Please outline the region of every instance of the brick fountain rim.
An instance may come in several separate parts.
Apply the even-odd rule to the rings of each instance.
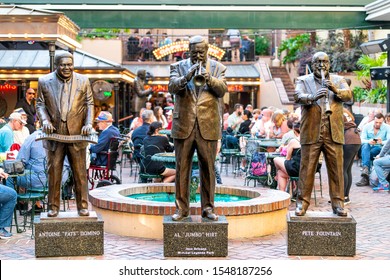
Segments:
[[[174,192],[174,184],[154,183],[152,184],[135,184],[113,185],[101,188],[95,189],[89,192],[89,200],[93,206],[104,209],[123,212],[144,214],[149,215],[172,215],[176,209],[174,203],[168,202],[158,202],[141,200],[125,197],[128,195],[140,193]],[[234,186],[216,186],[216,193],[236,195],[250,197],[251,199],[242,201],[232,202],[216,202],[215,207],[218,215],[234,216],[241,215],[262,213],[287,208],[290,203],[290,197],[288,193],[267,189],[269,188],[255,188],[251,189]],[[195,203],[191,203],[191,215],[200,215],[201,211],[200,206],[200,202]]]
[[[163,216],[172,215],[176,210],[174,202],[158,202],[141,200],[125,197],[128,195],[140,193],[174,192],[175,187],[173,183],[150,183],[148,184],[133,184],[113,185],[96,189],[89,191],[89,200],[96,212],[101,215],[105,223],[105,231],[122,235],[139,237],[162,238],[162,222]],[[290,201],[290,196],[288,193],[267,188],[246,188],[238,186],[230,186],[222,185],[216,187],[216,193],[246,196],[252,199],[232,202],[215,202],[215,210],[217,214],[226,216],[229,223],[229,238],[235,238],[259,236],[270,234],[281,230],[286,227],[286,216]],[[249,228],[247,235],[241,228],[240,224],[244,221],[246,228],[254,223],[265,228],[255,230],[257,233],[248,233],[254,230]],[[196,203],[191,203],[191,215],[201,215],[200,201]],[[280,221],[277,226],[271,225],[276,230],[265,229],[269,224],[275,224],[275,219]],[[125,223],[129,224],[130,229],[126,228]],[[234,231],[241,231],[235,235]]]

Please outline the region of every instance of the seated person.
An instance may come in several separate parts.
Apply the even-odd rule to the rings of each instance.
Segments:
[[[14,209],[17,201],[17,193],[13,188],[0,184],[0,239],[8,239],[12,237],[12,233],[8,232],[5,228],[7,227],[11,227],[12,218]],[[8,175],[0,167],[0,179],[7,179]]]
[[[294,124],[297,122],[298,122],[298,118],[296,116],[292,116],[288,118],[287,122],[287,126],[289,129],[289,131],[283,135],[282,139],[281,140],[281,145],[277,150],[277,152],[280,152],[282,156],[285,156],[286,154],[286,148],[290,140],[296,138],[295,133],[293,129]]]
[[[240,148],[239,144],[239,140],[234,134],[234,132],[232,128],[230,127],[229,126],[223,136],[222,143],[222,149],[238,149]]]
[[[139,163],[140,162],[142,157],[140,153],[140,148],[142,147],[144,138],[147,136],[147,132],[149,131],[149,127],[152,122],[154,118],[154,114],[152,110],[147,109],[145,110],[144,110],[141,116],[143,122],[142,125],[134,130],[131,136],[132,144],[133,142],[134,152],[134,158],[137,163]]]
[[[155,105],[154,110],[155,121],[158,121],[162,123],[163,129],[166,129],[168,125],[167,119],[163,113],[164,112],[161,106],[156,106]]]
[[[101,152],[107,152],[110,147],[110,142],[111,138],[120,136],[120,132],[116,127],[112,125],[113,120],[111,112],[106,111],[102,111],[96,119],[98,127],[101,132],[98,138],[98,143],[90,146],[90,150],[92,159],[91,160],[91,164],[99,166],[107,166],[107,154]]]
[[[172,145],[169,143],[168,138],[164,135],[160,135],[159,132],[162,128],[162,122],[152,122],[149,127],[149,131],[143,141],[144,149],[144,157],[141,162],[141,172],[154,175],[163,175],[163,182],[174,182],[175,178],[176,171],[175,169],[167,168],[160,162],[152,161],[151,158],[155,153],[171,152],[174,150]]]
[[[277,175],[276,179],[278,182],[278,189],[282,191],[286,191],[286,188],[289,177],[299,177],[299,172],[301,156],[301,151],[300,153],[301,146],[299,141],[300,129],[300,123],[298,122],[294,124],[293,128],[296,138],[290,140],[287,146],[287,152],[286,157],[277,157],[273,159],[274,163],[277,170]]]
[[[137,128],[141,126],[143,123],[142,117],[141,117],[143,112],[147,109],[143,108],[141,108],[140,111],[139,116],[135,117],[131,123],[130,128],[130,133],[129,131],[128,135],[130,138],[133,130],[134,131]]]
[[[36,130],[27,138],[21,147],[16,159],[22,161],[26,170],[30,171],[32,172],[24,176],[18,176],[16,181],[19,187],[30,190],[37,191],[44,191],[47,185],[47,176],[46,155],[46,151],[43,147],[43,141],[35,141],[36,139],[42,132],[41,130]],[[65,184],[70,174],[70,168],[69,164],[67,160],[65,160],[63,169],[62,184]],[[7,186],[14,188],[14,182],[13,178],[8,178],[6,182]],[[39,202],[36,205],[35,211],[38,212],[42,210],[42,207]],[[68,190],[69,194],[67,195],[71,196],[71,190]]]
[[[252,121],[251,123],[252,113],[248,110],[244,110],[242,117],[243,121],[242,123],[241,121],[239,128],[238,133],[243,134],[250,134],[250,128]]]
[[[381,112],[380,110],[370,110],[367,114],[361,121],[358,126],[359,130],[362,131],[365,125],[373,121],[374,120],[374,116],[378,113],[382,113]]]
[[[389,191],[389,182],[387,177],[388,177],[390,169],[390,141],[388,141],[385,146],[381,149],[380,153],[375,159],[373,162],[373,166],[376,174],[378,178],[378,185],[373,188],[374,191],[384,190],[385,191]]]
[[[246,134],[250,135],[250,127],[252,123],[251,119],[252,117],[252,113],[248,110],[244,110],[242,117],[243,121],[240,125],[238,133],[242,134]],[[240,136],[242,137],[239,137],[239,147],[240,145],[241,152],[245,153],[245,150],[247,142],[244,136]],[[241,170],[245,170],[246,163],[246,159],[244,157],[241,162]],[[248,104],[247,108],[249,106]]]
[[[21,130],[23,126],[27,124],[27,123],[24,119],[23,121],[21,114],[17,113],[12,113],[10,114],[8,123],[3,126],[0,130],[0,152],[5,152],[9,150],[11,146],[14,142],[14,131]]]
[[[28,128],[23,124],[21,129],[19,130],[15,130],[14,133],[14,143],[18,144],[21,146],[29,135],[30,135],[30,132]],[[23,108],[18,108],[13,111],[14,112],[21,114],[23,120],[27,122],[27,114],[24,110]]]
[[[386,144],[387,141],[390,137],[390,125],[384,123],[384,117],[382,113],[379,113],[374,116],[374,120],[365,125],[362,132],[360,136],[362,144],[361,149],[362,169],[361,176],[361,180],[355,184],[358,186],[369,186],[369,173],[371,165],[371,160],[380,153],[382,146]]]
[[[171,130],[172,128],[173,119],[173,115],[172,110],[168,110],[166,114],[167,116],[167,120],[168,124],[166,128],[167,130]]]
[[[271,119],[273,124],[273,125],[270,130],[270,133],[269,138],[277,139],[281,139],[286,132],[288,132],[287,120],[286,119],[284,115],[281,111],[278,111],[273,114]]]
[[[273,111],[267,108],[263,110],[262,111],[262,115],[261,119],[255,122],[251,129],[251,134],[261,138],[269,138],[270,134],[270,130],[273,124],[271,118],[273,114]]]

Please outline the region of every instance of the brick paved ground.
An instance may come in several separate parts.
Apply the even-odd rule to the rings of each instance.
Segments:
[[[354,163],[354,181],[350,196],[352,203],[346,207],[357,221],[357,253],[355,257],[313,257],[287,256],[287,250],[286,231],[263,237],[243,239],[229,240],[228,259],[244,260],[249,259],[263,259],[267,260],[280,259],[342,259],[351,260],[355,259],[374,260],[390,260],[390,239],[386,237],[390,231],[390,194],[386,192],[374,193],[370,187],[356,187],[354,183],[360,179],[360,171],[358,166]],[[135,259],[140,260],[163,259],[163,241],[158,240],[126,237],[105,233],[105,252],[103,256],[74,257],[54,259],[111,259],[122,260]],[[34,241],[31,237],[31,230],[27,230],[25,233],[15,234],[11,240],[0,240],[0,260],[35,259],[34,250]],[[324,190],[323,197],[318,199],[318,205],[314,207],[314,199],[309,210],[322,211],[330,211],[327,181],[326,169],[323,165],[323,178]],[[233,185],[244,185],[241,177],[236,178],[223,174],[224,184]],[[133,183],[134,177],[128,178],[129,170],[128,168],[124,170],[124,182]],[[74,209],[74,202],[72,201],[70,206]],[[289,208],[294,210],[294,203]]]

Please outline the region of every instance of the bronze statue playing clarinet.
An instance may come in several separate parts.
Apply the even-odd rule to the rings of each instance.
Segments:
[[[319,161],[320,153],[323,153],[327,169],[329,185],[329,191],[333,213],[339,216],[345,216],[348,214],[344,208],[343,152],[344,136],[343,107],[343,102],[351,99],[352,93],[345,79],[341,76],[329,73],[330,67],[330,63],[328,55],[323,52],[316,52],[312,58],[312,69],[313,73],[297,78],[294,98],[296,103],[301,104],[301,132],[300,136],[302,160],[301,158],[299,181],[299,190],[295,214],[298,216],[304,216],[310,204],[311,193],[314,185],[314,176],[316,172]]]

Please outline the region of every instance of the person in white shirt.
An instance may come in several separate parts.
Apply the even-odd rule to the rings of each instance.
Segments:
[[[243,105],[238,103],[236,105],[235,103],[234,110],[235,110],[228,118],[228,127],[230,127],[233,129],[234,133],[237,133],[239,129],[240,125],[243,121],[242,116],[241,118],[243,111]]]
[[[23,124],[22,128],[19,130],[15,130],[14,133],[14,143],[18,144],[21,146],[30,134],[29,129]],[[22,120],[26,121],[27,123],[27,115],[23,108],[17,108],[12,112],[21,114]]]
[[[251,130],[251,134],[260,137],[265,138],[269,138],[270,130],[273,127],[272,118],[273,111],[267,108],[267,109],[262,110],[262,118],[255,123]]]

